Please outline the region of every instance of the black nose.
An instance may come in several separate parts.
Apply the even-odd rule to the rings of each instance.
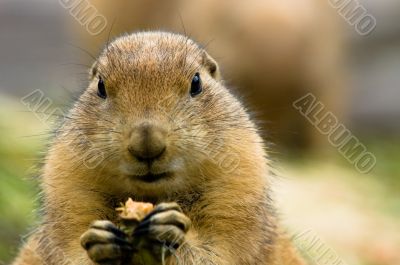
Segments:
[[[132,156],[136,158],[138,161],[150,163],[159,158],[165,153],[166,149],[166,131],[161,127],[153,125],[146,123],[144,123],[134,128],[131,134],[130,140],[130,144],[128,150]]]
[[[142,148],[134,149],[136,148],[132,146],[128,148],[128,149],[132,156],[136,158],[138,161],[142,162],[146,162],[150,163],[159,158],[162,156],[166,149],[166,147],[164,146],[159,146],[156,148],[150,148],[140,149]]]

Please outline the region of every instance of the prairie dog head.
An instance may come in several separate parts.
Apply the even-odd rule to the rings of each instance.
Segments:
[[[80,98],[71,112],[73,122],[69,122],[71,133],[78,131],[86,137],[92,148],[104,154],[104,158],[97,170],[97,179],[108,178],[128,189],[134,189],[137,193],[148,194],[177,191],[191,185],[195,185],[209,176],[210,172],[221,167],[218,156],[229,155],[242,140],[243,132],[249,130],[252,126],[244,109],[223,85],[219,78],[218,65],[204,50],[191,40],[184,36],[170,33],[158,32],[144,32],[120,37],[108,45],[93,65],[89,86]]]

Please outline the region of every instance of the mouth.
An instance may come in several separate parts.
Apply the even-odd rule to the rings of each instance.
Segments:
[[[165,173],[157,174],[149,173],[145,175],[136,176],[138,175],[133,176],[134,178],[139,180],[143,182],[149,183],[153,183],[161,180],[164,179],[171,177],[171,174],[167,172],[163,172]]]

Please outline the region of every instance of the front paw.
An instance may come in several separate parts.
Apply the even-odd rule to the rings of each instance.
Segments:
[[[185,236],[191,225],[191,221],[182,211],[178,204],[174,203],[161,203],[155,207],[153,211],[140,223],[133,233],[134,243],[134,247],[139,249],[138,253],[146,253],[146,249],[156,260],[161,260],[166,256],[171,255],[180,246],[185,242]]]
[[[81,237],[81,244],[92,261],[98,264],[117,265],[126,264],[131,258],[133,250],[130,244],[127,240],[127,236],[110,221],[94,221],[89,228]]]

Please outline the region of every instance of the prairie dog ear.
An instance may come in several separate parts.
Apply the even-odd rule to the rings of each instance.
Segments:
[[[204,50],[202,61],[203,66],[208,70],[211,76],[215,79],[219,80],[220,78],[219,66],[218,65],[216,61],[205,51]]]

